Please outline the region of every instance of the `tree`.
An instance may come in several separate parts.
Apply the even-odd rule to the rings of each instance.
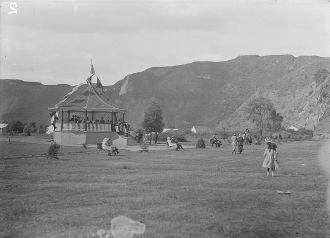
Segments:
[[[24,125],[21,121],[17,120],[17,121],[10,122],[8,126],[7,127],[7,132],[9,132],[22,133],[24,128],[25,124]]]
[[[282,124],[283,119],[283,115],[282,117],[277,111],[276,113],[275,107],[271,112],[271,119],[270,124],[271,122],[269,129],[271,129],[273,131],[279,131],[282,127],[281,122]]]
[[[30,123],[25,125],[23,131],[28,137],[29,135],[30,137],[31,133],[36,133],[37,131],[37,126],[35,122],[30,122]]]
[[[45,134],[47,130],[47,126],[42,124],[40,124],[37,130],[38,134]]]
[[[159,104],[155,102],[154,102],[145,110],[144,115],[144,120],[142,125],[148,134],[149,133],[155,132],[156,133],[155,138],[155,143],[157,143],[158,135],[158,133],[162,131],[164,127],[163,119],[162,115],[162,111]],[[150,145],[151,143],[152,138],[150,135]]]
[[[268,130],[275,131],[281,129],[281,124],[283,120],[283,117],[278,113],[277,113],[275,108],[273,104],[270,99],[263,98],[263,97],[253,99],[248,105],[247,104],[246,111],[248,115],[248,119],[252,121],[256,125],[260,132],[260,135],[262,135],[262,131],[266,129]]]

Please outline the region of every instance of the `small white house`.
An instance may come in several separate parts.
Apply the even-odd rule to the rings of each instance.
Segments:
[[[4,132],[6,127],[9,125],[6,123],[0,123],[0,133]]]
[[[177,131],[179,129],[176,129],[164,128],[162,132],[173,131]]]
[[[299,129],[298,128],[294,126],[291,126],[287,129],[289,130],[298,131]]]
[[[193,126],[190,131],[195,134],[200,133],[211,133],[211,129],[205,126]]]

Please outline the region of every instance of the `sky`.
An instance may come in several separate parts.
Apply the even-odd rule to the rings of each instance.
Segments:
[[[295,56],[310,55],[330,57],[330,0],[234,0],[230,1],[219,0],[95,0],[10,0],[1,2],[0,29],[0,78],[39,82],[49,85],[60,83],[74,85],[83,83],[90,74],[91,59],[96,73],[104,85],[112,85],[127,75],[145,70],[151,67],[157,67],[184,64],[196,61],[224,61],[235,58],[240,55],[270,55],[291,54]]]

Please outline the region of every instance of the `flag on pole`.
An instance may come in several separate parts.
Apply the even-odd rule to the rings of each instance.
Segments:
[[[98,88],[102,88],[103,90],[103,86],[101,82],[97,76],[97,82],[96,87]]]
[[[90,72],[93,76],[95,74],[95,70],[94,69],[93,64],[91,64],[91,71]]]
[[[91,61],[91,69],[90,73],[93,75],[95,75],[95,71],[92,63]]]

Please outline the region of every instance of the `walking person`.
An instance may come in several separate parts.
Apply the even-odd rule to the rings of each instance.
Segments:
[[[264,159],[263,164],[262,166],[267,169],[267,174],[265,175],[269,176],[269,175],[270,170],[273,178],[274,174],[274,173],[277,168],[278,168],[278,164],[276,160],[276,152],[273,148],[273,146],[271,142],[269,141],[265,144],[267,144],[267,148],[265,150],[263,155]]]
[[[241,154],[243,150],[243,146],[244,140],[241,134],[240,133],[237,139],[238,151],[239,154]]]
[[[235,153],[236,154],[237,140],[236,134],[233,134],[232,138],[231,136],[232,150],[232,154]]]

